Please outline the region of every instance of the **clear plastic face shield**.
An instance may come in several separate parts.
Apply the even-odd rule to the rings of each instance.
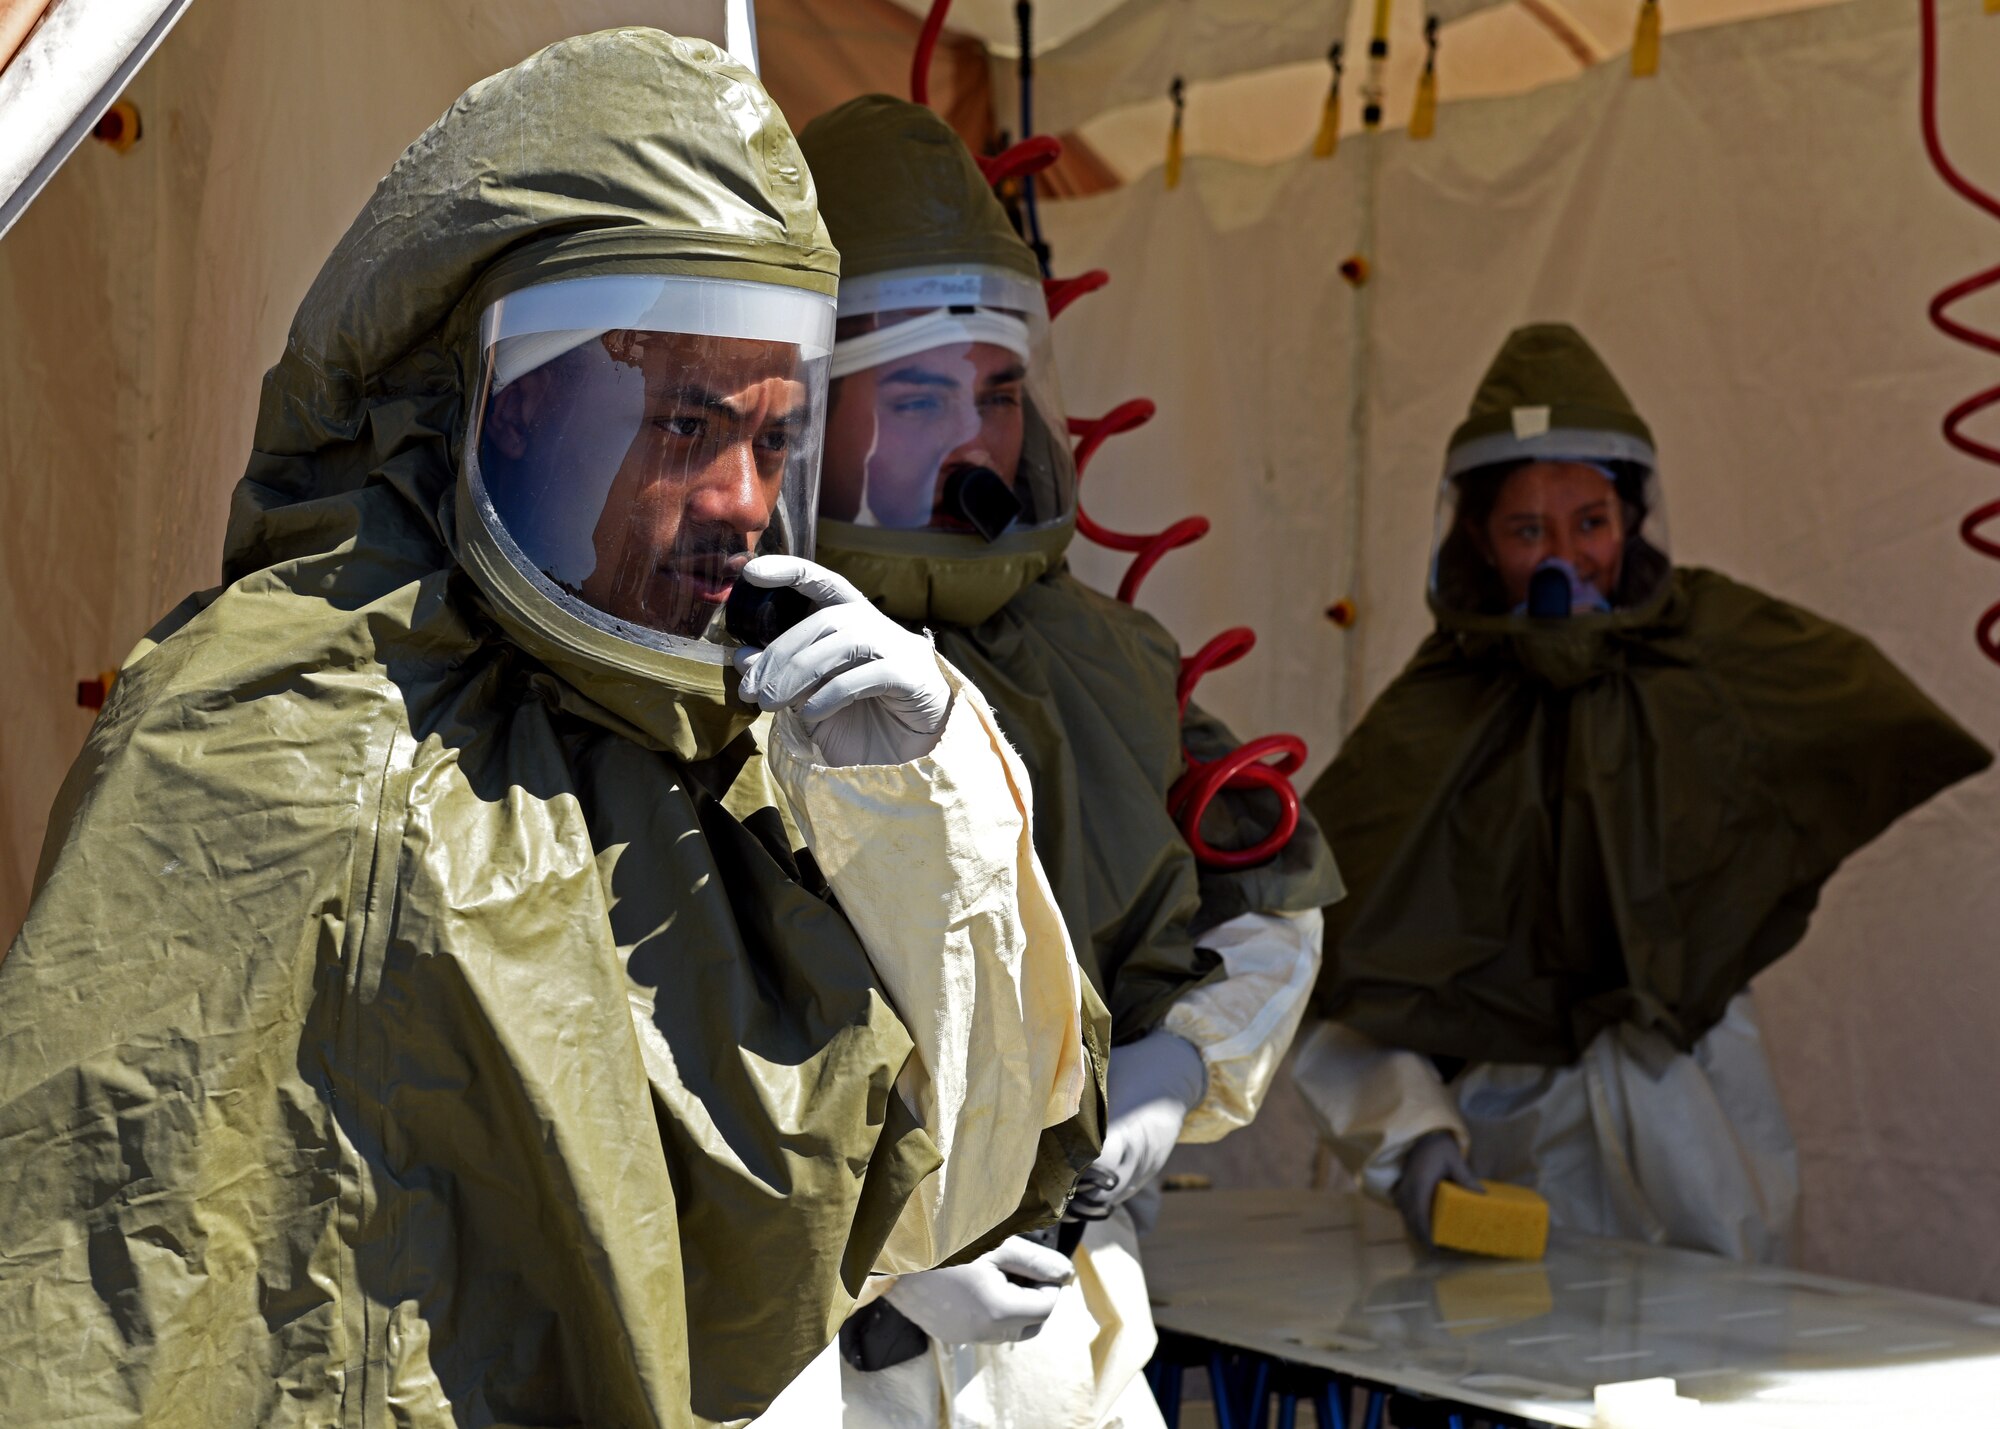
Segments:
[[[1063,522],[1074,510],[1075,474],[1055,373],[1046,308],[1040,284],[1004,269],[918,269],[842,281],[819,515],[824,519],[886,529],[970,532],[992,542],[1003,535]]]
[[[490,303],[481,318],[482,362],[465,465],[474,505],[510,561],[551,600],[598,628],[648,647],[719,662],[723,655],[722,605],[753,554],[810,554],[835,305],[831,297],[776,285],[684,276],[607,275],[558,281],[517,291]]]
[[[1481,461],[1480,440],[1455,453],[1440,492],[1431,571],[1431,600],[1437,611],[1470,615],[1516,615],[1548,620],[1642,608],[1661,592],[1671,572],[1665,510],[1652,452],[1646,443],[1614,433],[1551,433],[1525,455],[1514,441],[1504,459]]]

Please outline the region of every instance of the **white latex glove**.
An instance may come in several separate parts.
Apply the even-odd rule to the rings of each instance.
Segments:
[[[885,1295],[893,1305],[934,1339],[950,1344],[1013,1343],[1035,1336],[1056,1306],[1061,1287],[1074,1276],[1070,1261],[1058,1252],[1015,1235],[967,1265],[902,1275]]]
[[[1081,1177],[1069,1212],[1083,1220],[1101,1219],[1140,1190],[1160,1172],[1178,1139],[1189,1111],[1202,1101],[1206,1088],[1206,1069],[1200,1052],[1188,1040],[1157,1029],[1136,1042],[1112,1048],[1107,1075],[1108,1118],[1102,1154]]]
[[[741,676],[740,695],[767,711],[794,708],[829,766],[897,765],[923,757],[935,747],[949,711],[950,692],[929,641],[901,626],[870,604],[850,582],[824,567],[796,557],[769,555],[750,560],[741,576],[757,587],[794,587],[820,607],[765,648],[741,647],[731,657]]]

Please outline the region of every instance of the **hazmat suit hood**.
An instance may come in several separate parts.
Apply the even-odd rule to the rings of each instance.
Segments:
[[[1051,519],[995,538],[932,528],[898,530],[827,518],[825,483],[818,534],[820,556],[900,619],[928,623],[940,653],[980,688],[1027,767],[1036,792],[1035,841],[1085,969],[1112,1012],[1114,1041],[1128,1042],[1158,1025],[1185,992],[1225,973],[1216,956],[1196,946],[1200,933],[1240,914],[1302,912],[1339,896],[1339,878],[1310,817],[1276,856],[1257,868],[1229,871],[1200,867],[1166,807],[1166,795],[1187,767],[1185,749],[1213,759],[1241,742],[1200,707],[1178,705],[1180,651],[1156,620],[1081,583],[1061,559],[1075,529],[1075,478],[1061,409],[1030,404],[1022,486],[1048,491],[1027,504]],[[995,274],[1026,286],[1040,309],[1039,267],[962,141],[932,110],[887,96],[871,94],[849,102],[810,123],[800,134],[830,231],[842,253],[841,324],[846,330],[883,285],[903,280],[985,283]],[[1229,790],[1213,804],[1203,830],[1220,847],[1240,846],[1260,839],[1277,820],[1276,797],[1261,789]],[[837,395],[829,427],[843,420]]]
[[[0,975],[0,1423],[193,1429],[214,1424],[699,1426],[753,1416],[834,1336],[871,1270],[926,1260],[938,1222],[903,1213],[949,1191],[915,1052],[883,968],[799,841],[718,667],[595,639],[479,544],[459,478],[480,315],[493,294],[602,273],[683,274],[832,293],[835,268],[795,146],[753,76],[708,44],[630,28],[566,40],[471,88],[396,163],[326,263],[265,383],[252,456],[231,508],[223,586],[186,599],[134,650],[54,806],[29,914]],[[1025,1178],[1027,1217],[1053,1220],[1096,1142],[1074,1117],[1048,1124]],[[933,801],[892,798],[898,766],[878,770],[873,817],[962,818]],[[999,1185],[975,1146],[950,1159],[967,1184]],[[1075,1018],[1073,979],[1063,977],[1050,1026]],[[987,769],[998,736],[981,724],[969,733]]]
[[[1651,430],[1607,364],[1574,326],[1548,323],[1523,326],[1509,334],[1473,396],[1468,414],[1450,436],[1438,500],[1436,533],[1427,596],[1440,628],[1458,631],[1469,640],[1506,646],[1515,658],[1559,684],[1579,679],[1609,655],[1618,632],[1650,620],[1670,596],[1666,504]],[[1602,488],[1604,513],[1622,530],[1613,554],[1616,570],[1591,570],[1595,585],[1578,575],[1553,542],[1541,547],[1542,564],[1568,575],[1577,597],[1561,618],[1538,617],[1518,594],[1510,594],[1496,564],[1505,534],[1498,530],[1496,505],[1525,468],[1552,462],[1589,471],[1580,483]]]
[[[947,291],[942,298],[895,298],[899,286],[925,292],[937,285],[981,283],[1018,316],[1028,359],[1024,444],[1015,485],[1024,510],[997,538],[931,526],[903,529],[828,516],[823,485],[818,554],[899,619],[973,625],[985,620],[1034,580],[1057,565],[1075,530],[1075,473],[1054,373],[1038,265],[961,139],[928,107],[878,94],[856,98],[811,121],[798,138],[813,173],[827,227],[842,255],[842,333],[872,314],[904,304],[966,308],[981,299]]]
[[[1990,754],[1862,636],[1713,572],[1667,564],[1652,433],[1608,368],[1572,327],[1540,324],[1511,334],[1449,443],[1430,596],[1438,627],[1365,715],[1308,796],[1353,892],[1327,911],[1327,954],[1316,996],[1321,1011],[1387,1044],[1468,1060],[1569,1064],[1605,1026],[1631,1021],[1690,1049],[1754,975],[1799,942],[1825,879],[1906,811],[1990,764]],[[1581,492],[1624,505],[1620,578],[1588,592],[1607,607],[1552,619],[1510,610],[1462,515],[1467,479],[1537,463],[1570,463]]]
[[[747,727],[756,711],[733,697],[734,676],[725,661],[703,662],[611,637],[552,604],[505,558],[459,480],[479,352],[479,316],[492,301],[542,283],[607,274],[681,275],[792,287],[828,295],[837,290],[838,260],[817,214],[811,178],[783,119],[751,75],[706,42],[640,36],[614,31],[586,47],[557,47],[476,86],[392,169],[306,293],[279,363],[266,375],[255,431],[255,458],[233,497],[223,572],[231,581],[289,558],[315,505],[373,480],[390,484],[409,505],[420,526],[469,574],[487,611],[514,642],[558,674],[573,697],[683,758],[706,758]],[[578,103],[575,68],[589,55],[594,68],[590,100]]]

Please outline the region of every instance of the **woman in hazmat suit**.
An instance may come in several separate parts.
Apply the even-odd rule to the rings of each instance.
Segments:
[[[1801,938],[1821,886],[1842,860],[1911,808],[1989,764],[1990,756],[1861,636],[1708,570],[1671,566],[1653,435],[1609,370],[1574,328],[1538,324],[1509,336],[1448,446],[1429,596],[1438,627],[1371,708],[1308,796],[1350,881],[1353,896],[1328,912],[1328,958],[1314,998],[1324,1020],[1302,1037],[1295,1076],[1337,1154],[1370,1192],[1395,1199],[1415,1235],[1428,1240],[1431,1201],[1440,1180],[1493,1179],[1537,1188],[1558,1226],[1772,1262],[1788,1256],[1798,1190],[1795,1150],[1760,1039],[1747,983]]]
[[[1082,963],[1113,1013],[1105,1149],[1077,1203],[1089,1220],[1071,1266],[1055,1250],[1016,1239],[969,1265],[901,1278],[843,1330],[844,1361],[781,1399],[807,1424],[840,1392],[848,1425],[1142,1425],[1160,1422],[1141,1373],[1155,1343],[1127,1200],[1154,1178],[1176,1141],[1214,1141],[1253,1118],[1303,1010],[1318,962],[1320,907],[1340,892],[1332,861],[1309,818],[1271,862],[1236,874],[1199,867],[1166,808],[1166,793],[1184,768],[1183,742],[1210,759],[1237,743],[1215,719],[1177,704],[1178,649],[1156,621],[1077,582],[1061,558],[1075,528],[1075,484],[1037,265],[963,144],[928,108],[870,95],[813,120],[799,135],[843,266],[819,531],[820,557],[898,619],[930,628],[940,651],[984,693],[1033,778],[1034,836]],[[1220,800],[1203,832],[1220,843],[1259,836],[1277,816],[1261,792]]]
[[[1091,1003],[1031,844],[1029,783],[977,690],[808,555],[838,269],[794,140],[750,73],[708,44],[630,28],[563,42],[474,87],[399,159],[314,281],[264,387],[248,471],[234,493],[222,587],[189,598],[135,650],[55,808],[33,906],[0,976],[0,1421],[10,1425],[740,1424],[831,1341],[871,1270],[919,1270],[1057,1212],[1098,1145]],[[730,656],[718,613],[737,580],[798,587],[820,607],[787,640]],[[757,705],[776,710],[765,755],[745,737]]]

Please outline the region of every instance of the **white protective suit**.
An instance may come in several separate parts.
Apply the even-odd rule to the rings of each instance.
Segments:
[[[1031,784],[979,691],[941,658],[951,709],[931,751],[904,764],[828,767],[798,717],[788,710],[769,722],[766,759],[812,852],[863,942],[915,1045],[897,1088],[935,1142],[944,1161],[907,1202],[877,1265],[886,1272],[928,1269],[1015,1212],[1043,1129],[1074,1116],[1091,1077],[1082,1041],[1082,981],[1057,904],[1031,843]]]
[[[1475,1064],[1446,1085],[1429,1057],[1384,1047],[1335,1022],[1317,1022],[1300,1041],[1293,1076],[1336,1157],[1369,1195],[1387,1202],[1412,1144],[1431,1131],[1450,1130],[1481,1178],[1532,1187],[1549,1201],[1552,1224],[1577,1232],[1708,1251],[1741,1260],[1783,1264],[1790,1258],[1798,1196],[1797,1153],[1766,1058],[1750,993],[1733,998],[1723,1018],[1685,1055],[1656,1033],[1624,1023],[1602,1032],[1574,1065]]]
[[[1088,1224],[1074,1258],[1075,1275],[1037,1336],[1015,1344],[946,1345],[932,1340],[929,1353],[877,1372],[858,1371],[830,1346],[756,1422],[758,1429],[795,1429],[838,1424],[854,1429],[1156,1429],[1164,1425],[1141,1374],[1156,1344],[1132,1215],[1121,1205],[1106,1219]],[[1322,917],[1314,910],[1292,915],[1245,914],[1222,923],[1197,940],[1220,956],[1228,976],[1192,988],[1171,1007],[1160,1026],[1198,1048],[1207,1074],[1207,1093],[1185,1120],[1182,1144],[1213,1142],[1252,1120],[1297,1029],[1319,967]],[[869,1286],[878,1295],[892,1283],[884,1276]]]

